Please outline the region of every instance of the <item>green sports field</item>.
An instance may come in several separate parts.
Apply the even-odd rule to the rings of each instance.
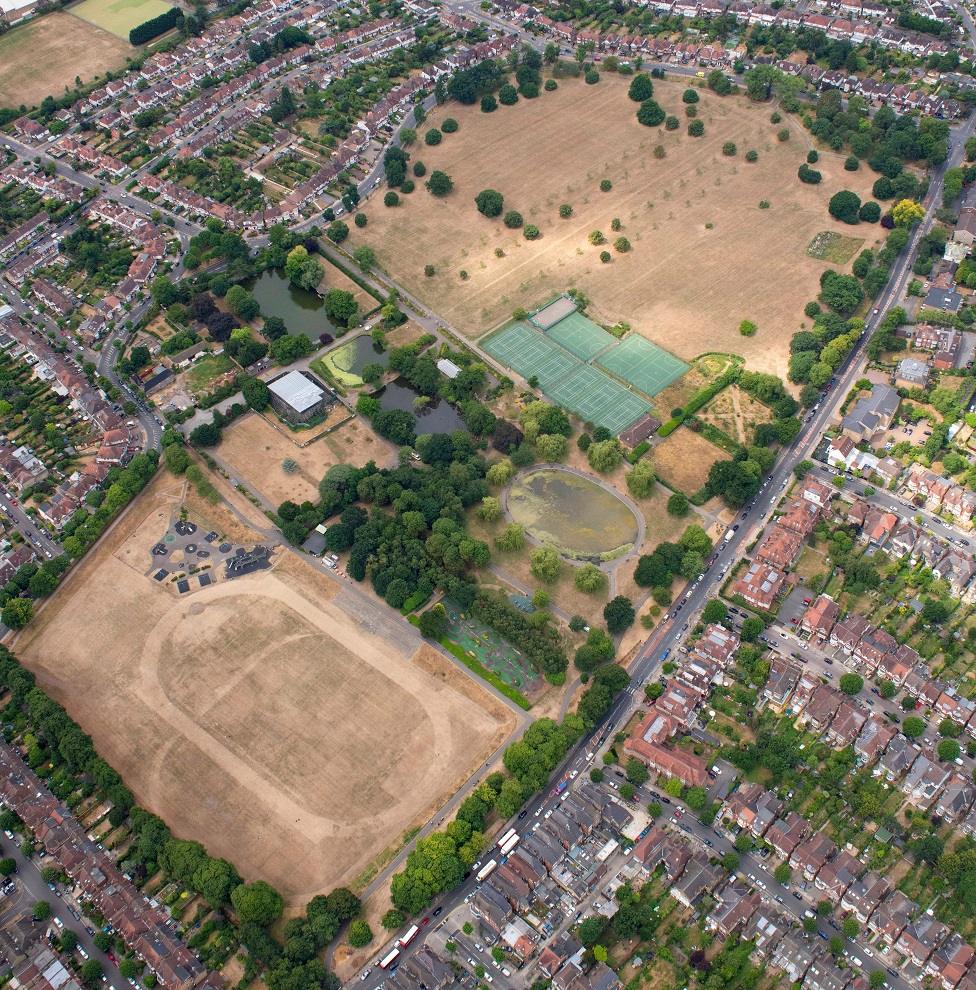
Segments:
[[[515,321],[487,335],[479,344],[487,353],[528,380],[535,379],[546,396],[585,421],[619,434],[650,410],[650,399],[687,371],[688,365],[635,333],[630,333],[621,341],[577,311],[567,297],[559,297],[529,318],[531,322]]]
[[[172,5],[161,0],[81,0],[81,2],[67,9],[71,14],[106,30],[120,38],[127,40],[131,29],[168,11]]]
[[[644,338],[631,333],[614,348],[599,358],[596,363],[617,377],[631,384],[646,395],[653,396],[664,389],[688,370],[687,364]]]

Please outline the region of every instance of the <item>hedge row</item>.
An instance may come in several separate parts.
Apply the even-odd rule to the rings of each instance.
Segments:
[[[184,17],[183,11],[178,7],[171,7],[169,10],[132,28],[129,33],[129,43],[135,46],[143,44],[160,35],[182,24]]]
[[[661,426],[658,431],[659,436],[666,437],[673,433],[687,418],[695,413],[726,387],[736,381],[739,376],[739,370],[737,366],[727,370],[711,384],[705,386],[695,393],[678,416],[674,416]]]

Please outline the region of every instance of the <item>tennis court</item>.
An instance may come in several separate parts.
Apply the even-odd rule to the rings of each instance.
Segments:
[[[635,333],[630,333],[618,346],[598,360],[597,364],[623,380],[631,384],[645,394],[652,397],[669,385],[688,370],[687,364]]]
[[[545,330],[571,313],[576,312],[576,302],[566,296],[560,296],[530,316],[530,321],[536,326]]]
[[[565,408],[579,415],[584,420],[607,429],[616,435],[651,409],[648,403],[594,367],[581,364],[568,375],[560,379],[544,390],[546,395]]]
[[[546,336],[554,340],[564,348],[584,362],[588,362],[598,354],[617,343],[617,339],[579,312],[574,311],[551,326],[546,332]]]
[[[544,390],[552,382],[570,372],[578,362],[545,337],[542,333],[523,323],[516,323],[490,336],[482,345],[486,352],[528,379],[536,377]]]

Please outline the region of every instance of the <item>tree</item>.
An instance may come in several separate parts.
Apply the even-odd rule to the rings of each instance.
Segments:
[[[315,289],[321,280],[323,272],[321,266],[316,258],[310,256],[306,248],[302,245],[296,245],[287,255],[285,266],[285,273],[291,283],[298,287],[309,291]],[[348,234],[348,228],[345,224],[341,225]],[[332,228],[326,233],[331,239]]]
[[[778,865],[774,871],[774,879],[779,883],[783,885],[789,883],[792,875],[792,871],[788,863],[785,862]]]
[[[656,101],[652,99],[648,99],[642,102],[637,112],[637,118],[638,122],[645,126],[652,127],[658,126],[664,122],[666,117],[666,113]]]
[[[592,594],[601,590],[606,586],[608,579],[602,570],[594,564],[587,563],[575,569],[574,582],[576,589],[585,593]]]
[[[705,131],[704,124],[700,119],[693,119],[688,126],[688,135],[694,137],[699,137],[703,136]]]
[[[621,463],[623,457],[619,442],[614,438],[591,444],[587,452],[589,466],[600,473],[607,473],[613,470]]]
[[[431,194],[438,197],[443,197],[449,194],[453,189],[453,181],[447,173],[439,170],[433,170],[426,183],[426,187]]]
[[[879,688],[880,696],[886,700],[894,697],[898,689],[896,684],[890,678],[883,678],[879,684]]]
[[[26,598],[12,598],[4,605],[0,614],[0,621],[11,629],[21,629],[29,623],[33,615],[33,602]]]
[[[541,233],[540,229],[535,224],[526,224],[523,229],[523,235],[526,240],[534,240],[539,238]]]
[[[46,901],[38,901],[34,903],[32,910],[32,916],[35,921],[43,921],[51,917],[52,913],[52,909],[50,903]]]
[[[375,252],[371,247],[364,245],[359,245],[352,253],[352,257],[363,272],[369,272],[376,264],[377,259]]]
[[[699,102],[700,98],[698,91],[692,88],[684,89],[682,96],[682,101],[686,104],[696,104]]]
[[[842,692],[850,696],[858,695],[864,686],[864,682],[862,677],[853,673],[846,673],[840,677],[839,685]]]
[[[476,196],[475,200],[478,211],[483,215],[489,218],[493,218],[502,214],[504,202],[502,194],[492,189],[484,189]]]
[[[448,616],[445,608],[442,603],[437,603],[431,608],[422,613],[419,619],[419,629],[423,637],[434,641],[439,641],[446,636],[448,629]]]
[[[7,857],[0,860],[0,876],[8,877],[15,873],[17,868],[15,860],[11,858]]]
[[[687,516],[690,510],[690,503],[687,497],[683,493],[677,492],[669,497],[667,504],[667,514],[680,518]]]
[[[631,100],[638,103],[642,103],[653,97],[653,84],[648,73],[638,73],[633,77],[628,90],[628,95]]]
[[[854,192],[847,190],[841,190],[833,195],[828,203],[828,211],[831,216],[847,224],[856,224],[858,220],[858,214],[861,204],[860,197]]]
[[[911,226],[919,222],[924,218],[925,212],[924,208],[918,203],[908,199],[903,199],[895,203],[890,213],[897,227],[906,227]]]
[[[626,476],[626,481],[628,489],[635,498],[647,498],[654,490],[656,479],[654,471],[650,461],[640,460]]]
[[[228,305],[237,316],[244,320],[252,320],[257,316],[260,310],[259,305],[253,295],[240,285],[234,285],[228,291],[225,298]]]
[[[911,716],[904,719],[901,726],[901,731],[907,738],[912,739],[920,737],[925,732],[925,723],[923,719],[917,716]]]
[[[622,595],[618,595],[604,606],[603,614],[608,630],[614,634],[622,632],[635,622],[635,609],[630,599]]]
[[[354,325],[358,317],[358,304],[352,292],[339,289],[331,289],[325,294],[324,301],[325,316],[337,326],[349,327]]]
[[[565,203],[560,205],[559,210],[558,210],[560,218],[566,219],[571,217],[573,213],[573,208],[571,204]]]
[[[96,987],[100,984],[103,973],[103,969],[101,963],[95,959],[86,959],[82,965],[79,972],[82,982],[88,987],[92,988]]]
[[[958,759],[960,755],[961,749],[959,743],[954,739],[942,739],[937,746],[937,753],[940,760],[948,762]]]
[[[283,898],[273,887],[263,880],[259,880],[252,883],[239,885],[231,892],[231,902],[241,924],[255,924],[266,928],[280,917],[283,907]]]
[[[641,786],[649,780],[649,771],[646,765],[638,759],[630,757],[627,762],[625,769],[626,776],[629,781],[637,786]]]
[[[400,205],[400,196],[393,190],[388,190],[384,196],[384,205],[388,208],[394,208]]]
[[[495,97],[490,94],[486,94],[481,98],[480,105],[481,112],[488,113],[494,112],[497,109],[498,103]]]
[[[517,229],[523,227],[523,219],[522,214],[515,210],[511,210],[506,212],[503,218],[503,222],[505,226],[511,229]]]
[[[726,604],[719,599],[710,599],[706,604],[702,612],[701,621],[706,624],[720,623],[728,616],[728,610]]]
[[[842,923],[842,931],[846,938],[853,939],[859,934],[860,928],[856,919],[852,917],[846,917]]]
[[[267,408],[270,402],[270,391],[267,385],[263,380],[256,378],[247,378],[242,387],[242,393],[245,400],[249,407],[260,412]]]
[[[556,550],[551,547],[540,547],[533,550],[530,555],[530,569],[532,574],[536,579],[548,584],[552,584],[558,579],[562,564],[561,558]]]
[[[512,84],[504,84],[499,91],[498,100],[502,105],[509,106],[514,105],[518,100],[518,91]]]
[[[348,938],[350,945],[357,949],[365,946],[373,940],[373,933],[368,923],[363,919],[357,919],[350,924]]]
[[[442,135],[441,131],[435,128],[427,130],[424,137],[425,144],[429,146],[435,146],[440,144],[442,140]]]
[[[577,931],[577,935],[581,943],[587,948],[591,947],[597,943],[604,930],[606,923],[602,917],[595,916],[584,919],[580,924]]]
[[[333,220],[325,230],[325,235],[334,244],[341,244],[349,235],[349,225],[341,220]],[[361,213],[356,213],[357,218],[365,215]]]

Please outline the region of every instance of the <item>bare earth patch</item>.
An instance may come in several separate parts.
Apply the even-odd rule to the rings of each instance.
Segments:
[[[697,414],[700,419],[720,429],[733,439],[744,444],[751,442],[755,425],[772,421],[772,411],[766,406],[739,389],[735,384],[724,389],[702,410]]]
[[[710,467],[715,461],[731,459],[729,455],[683,425],[656,446],[649,456],[658,475],[672,486],[688,495],[692,495],[700,489],[707,479]]]
[[[827,199],[840,187],[866,194],[868,175],[843,172],[841,156],[823,152],[818,167],[825,179],[818,188],[800,183],[795,172],[808,143],[798,121],[790,120],[791,140],[779,143],[766,106],[703,92],[698,112],[707,129],[703,139],[640,125],[626,93],[627,80],[608,73],[594,87],[575,80],[560,80],[558,90],[490,113],[452,103],[432,113],[425,128],[453,115],[461,128],[436,147],[412,146],[412,158],[452,176],[455,192],[441,200],[420,187],[392,210],[375,198],[368,208],[369,226],[351,231],[351,241],[373,245],[383,266],[465,335],[476,336],[504,321],[518,307],[533,308],[555,293],[576,286],[591,299],[591,313],[605,325],[625,320],[647,338],[686,360],[711,349],[744,355],[750,368],[779,373],[786,369],[788,340],[802,319],[802,306],[817,295],[823,265],[805,252],[818,230],[839,228],[826,213]],[[485,186],[497,189],[543,236],[533,242],[476,212],[473,199]],[[611,219],[618,218],[633,250],[603,265],[587,234],[598,229],[612,242]],[[684,83],[655,80],[655,99],[685,121],[680,96]],[[760,332],[749,340],[737,332],[742,318],[756,321]],[[737,157],[722,156],[725,141],[737,144]],[[557,215],[562,202],[574,207],[569,220]],[[750,147],[760,152],[757,164],[743,161]],[[653,157],[658,143],[667,150],[664,160]],[[613,183],[611,192],[599,191],[603,178]],[[435,265],[435,277],[422,274],[427,263]]]
[[[287,499],[299,502],[318,499],[318,485],[330,467],[340,463],[361,467],[372,459],[381,467],[391,466],[396,460],[395,448],[375,434],[359,419],[352,419],[335,430],[304,447],[299,447],[283,432],[287,427],[277,429],[256,413],[250,413],[235,422],[224,431],[222,441],[215,453],[252,490],[258,492],[276,506]],[[281,465],[287,459],[294,461],[298,469],[293,473],[287,473]]]
[[[0,37],[0,106],[37,105],[48,95],[61,96],[65,86],[72,87],[77,75],[86,83],[110,70],[124,66],[126,58],[138,52],[130,44],[107,31],[64,12],[56,11],[14,28]]]
[[[16,644],[21,659],[92,737],[101,754],[120,771],[140,803],[164,817],[176,834],[202,841],[213,854],[230,858],[246,878],[264,877],[295,902],[352,879],[396,836],[421,823],[504,738],[513,724],[511,714],[472,682],[459,690],[452,677],[434,675],[410,660],[420,644],[416,633],[400,620],[282,550],[274,568],[179,597],[151,580],[149,550],[178,508],[179,482],[161,475],[110,536],[83,563]]]

